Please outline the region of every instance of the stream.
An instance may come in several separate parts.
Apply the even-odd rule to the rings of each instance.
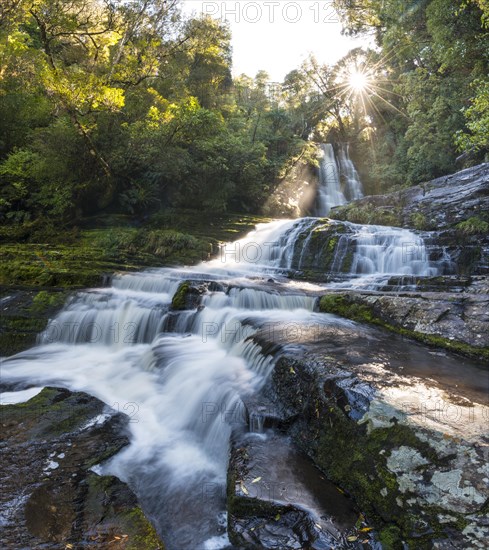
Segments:
[[[381,361],[386,368],[404,368],[404,374],[436,376],[441,360],[416,343],[410,350],[400,338],[382,338],[382,331],[331,315],[315,313],[318,294],[326,288],[375,288],[394,275],[435,276],[447,271],[446,260],[430,261],[422,236],[405,229],[349,224],[350,232],[337,244],[333,266],[342,264],[341,256],[353,250],[350,272],[321,285],[291,280],[287,275],[302,267],[303,256],[312,239],[298,239],[301,234],[311,235],[318,222],[317,216],[296,220],[282,220],[260,225],[244,238],[223,247],[219,257],[191,268],[159,269],[114,276],[110,287],[78,292],[38,338],[38,346],[3,361],[2,380],[23,387],[52,385],[87,392],[130,417],[131,444],[96,471],[115,474],[130,485],[170,550],[229,548],[226,530],[226,477],[231,435],[236,432],[255,441],[257,470],[261,476],[301,490],[288,500],[309,512],[328,534],[324,544],[343,546],[345,533],[356,523],[358,514],[351,501],[331,484],[272,427],[251,420],[245,404],[262,389],[275,365],[276,354],[265,354],[251,337],[259,332],[269,335],[287,324],[305,335],[308,330],[320,330],[321,344],[337,357],[358,365]],[[345,148],[337,165],[332,147],[325,144],[317,215],[324,218],[332,207],[363,195],[358,176]],[[184,280],[203,287],[202,301],[197,309],[171,310],[172,299]],[[458,381],[473,398],[486,390],[470,385],[471,373],[479,367],[467,360]],[[457,361],[447,358],[439,376],[449,378],[457,367]],[[413,247],[417,254],[406,254],[406,246]],[[341,186],[339,173],[344,173],[346,183]],[[293,338],[282,345],[294,346]]]

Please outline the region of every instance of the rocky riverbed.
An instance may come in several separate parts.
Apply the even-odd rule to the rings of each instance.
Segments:
[[[489,373],[475,363],[409,343],[398,336],[388,341],[380,328],[357,333],[356,324],[342,328],[325,327],[320,335],[315,330],[308,342],[304,330],[301,344],[292,346],[276,337],[273,344],[284,346],[263,394],[265,402],[273,402],[273,408],[280,411],[282,432],[292,438],[326,476],[351,495],[369,519],[379,530],[379,539],[385,548],[401,548],[403,543],[412,548],[484,548],[489,534],[489,478],[488,463],[489,441],[487,434],[489,382]]]
[[[486,164],[402,193],[394,210],[381,198],[370,197],[342,209],[346,221],[312,218],[268,224],[253,235],[276,236],[266,265],[215,262],[196,269],[155,270],[114,277],[111,287],[78,292],[54,323],[80,326],[76,335],[60,332],[61,346],[44,335],[43,346],[5,361],[10,380],[1,389],[4,403],[18,399],[13,390],[27,390],[26,403],[2,405],[1,485],[0,518],[7,547],[74,547],[157,548],[163,546],[130,488],[114,477],[98,475],[96,466],[119,452],[131,440],[122,470],[170,548],[214,545],[238,548],[335,548],[375,549],[484,548],[489,537],[488,400],[489,303],[484,202],[487,194]],[[1,355],[10,355],[31,345],[68,296],[63,289],[3,288],[2,295]],[[106,403],[131,401],[141,407],[148,424],[128,431],[128,419],[87,394],[55,387],[31,388],[33,376],[41,385],[62,385],[96,394]],[[219,419],[231,405],[244,408],[229,421]],[[363,226],[367,221],[413,227],[416,231],[379,226]],[[193,497],[204,485],[217,493],[203,492],[204,502]],[[113,332],[121,327],[134,337]],[[210,416],[203,422],[203,402]],[[102,340],[94,340],[94,327]],[[225,487],[228,444],[227,492]]]

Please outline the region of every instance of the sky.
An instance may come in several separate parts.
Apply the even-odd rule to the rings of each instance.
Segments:
[[[334,64],[351,49],[365,44],[365,39],[355,39],[341,35],[341,23],[329,0],[206,0],[182,0],[182,7],[185,14],[198,13],[205,13],[230,23],[232,34],[233,60],[233,76],[244,73],[254,77],[259,70],[265,70],[270,76],[271,81],[281,82],[287,73],[296,68],[312,53],[321,63]]]

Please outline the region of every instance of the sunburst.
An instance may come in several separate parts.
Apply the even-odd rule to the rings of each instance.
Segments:
[[[367,89],[370,83],[369,75],[361,70],[354,69],[349,72],[348,77],[348,85],[354,93],[360,93]]]

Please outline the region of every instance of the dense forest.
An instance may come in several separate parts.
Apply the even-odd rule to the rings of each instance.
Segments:
[[[71,227],[84,217],[105,212],[120,212],[141,218],[164,207],[259,213],[262,203],[297,158],[314,159],[310,140],[348,142],[370,194],[427,180],[484,159],[489,150],[489,6],[486,0],[359,0],[336,0],[347,33],[372,35],[375,47],[352,51],[334,66],[322,66],[313,58],[289,73],[280,86],[271,86],[267,73],[232,78],[231,36],[228,25],[208,17],[184,18],[176,1],[150,0],[4,0],[0,9],[0,219],[5,225],[60,224]],[[352,74],[363,77],[362,87],[352,83]]]

